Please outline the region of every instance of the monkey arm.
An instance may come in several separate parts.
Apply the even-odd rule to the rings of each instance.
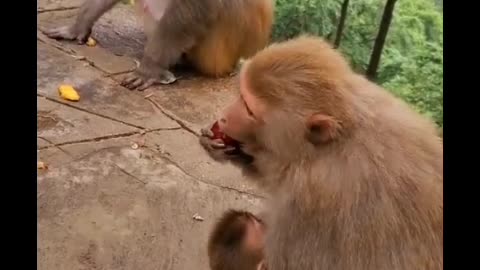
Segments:
[[[94,24],[103,14],[114,6],[114,5],[121,0],[86,0],[81,7],[74,24],[50,29],[42,30],[48,37],[58,39],[73,40],[77,40],[81,44],[85,43],[91,33],[91,30]]]
[[[121,84],[131,90],[137,90],[142,91],[155,84],[170,84],[176,81],[176,76],[168,70],[174,64],[179,61],[185,49],[193,46],[195,40],[193,36],[183,35],[173,32],[174,30],[163,26],[159,26],[147,36],[147,42],[144,49],[144,54],[139,67],[134,73],[129,75],[123,80]]]
[[[147,42],[144,50],[144,54],[140,66],[134,73],[127,76],[122,83],[122,85],[132,90],[134,89],[142,91],[154,84],[169,84],[176,81],[176,77],[168,69],[179,61],[183,53],[192,48],[200,37],[205,35],[214,19],[213,15],[208,13],[215,12],[214,1],[208,0],[208,1],[186,0],[188,1],[168,1],[167,6],[157,7],[156,12],[163,12],[161,18],[154,18],[149,22],[151,31],[147,33]],[[154,3],[150,1],[147,3]],[[166,11],[159,11],[163,9]]]
[[[82,6],[78,15],[76,21],[75,25],[80,28],[84,28],[91,29],[96,21],[107,11],[111,9],[114,5],[121,0],[86,0]]]

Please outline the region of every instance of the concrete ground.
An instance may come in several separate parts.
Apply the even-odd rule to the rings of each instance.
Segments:
[[[79,46],[73,43],[50,40],[38,30],[37,37],[38,54],[37,65],[37,122],[38,161],[43,162],[49,169],[38,169],[38,250],[38,268],[46,270],[106,269],[151,270],[183,270],[208,269],[206,246],[207,237],[213,223],[228,207],[258,211],[262,200],[261,193],[241,176],[240,171],[230,165],[214,163],[199,145],[196,133],[200,128],[212,122],[222,106],[235,95],[235,77],[215,80],[184,73],[182,79],[173,85],[153,87],[144,92],[130,91],[118,85],[123,76],[135,68],[135,60],[141,56],[145,38],[130,6],[120,4],[98,21],[92,36],[99,42],[96,47]],[[82,0],[38,0],[38,27],[50,27],[72,21]],[[69,102],[60,98],[57,89],[60,84],[72,84],[81,96],[80,102]],[[192,218],[196,214],[202,217],[203,221]]]

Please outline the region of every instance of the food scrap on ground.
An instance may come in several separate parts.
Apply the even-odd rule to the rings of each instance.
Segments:
[[[86,43],[87,46],[92,47],[96,46],[97,42],[96,40],[91,37],[89,37]]]
[[[202,221],[205,219],[202,217],[198,214],[194,214],[192,218],[197,221]]]
[[[43,163],[45,162],[39,161],[37,163],[37,169],[44,170],[48,169],[48,168],[47,164]]]
[[[76,90],[70,85],[61,85],[58,90],[61,97],[67,100],[73,101],[77,101],[81,98],[80,97]]]

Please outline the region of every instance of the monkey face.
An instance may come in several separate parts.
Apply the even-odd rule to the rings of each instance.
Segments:
[[[229,106],[225,110],[219,122],[220,128],[223,132],[234,139],[243,143],[248,142],[252,136],[257,125],[257,120],[253,114],[248,104],[247,104],[242,96],[240,96]]]
[[[263,118],[265,109],[265,107],[259,99],[254,96],[248,88],[241,74],[240,85],[240,93],[238,98],[226,108],[221,117],[219,122],[220,128],[224,133],[238,141],[245,143],[249,143],[254,140],[256,131],[264,124]]]
[[[298,113],[299,106],[292,108],[288,106],[276,106],[272,104],[268,104],[254,95],[255,89],[250,88],[245,77],[244,71],[249,65],[245,65],[240,75],[240,93],[237,99],[230,105],[225,110],[219,121],[220,130],[232,138],[240,142],[245,146],[249,146],[249,148],[266,149],[279,155],[283,152],[287,157],[298,148],[306,149],[306,144],[317,146],[327,143],[334,139],[338,128],[335,119],[324,114],[307,112]],[[287,104],[287,102],[282,102],[279,104]]]

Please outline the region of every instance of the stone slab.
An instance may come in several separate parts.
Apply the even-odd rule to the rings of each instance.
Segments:
[[[198,127],[202,127],[213,124],[226,105],[227,105],[237,97],[237,77],[231,77],[215,79],[201,77],[192,77],[194,78],[182,79],[174,84],[166,86],[155,86],[150,91],[155,94],[151,98],[161,105],[166,109],[170,111],[180,118],[194,124]]]
[[[140,59],[143,53],[143,49],[146,38],[143,32],[143,28],[141,18],[137,18],[133,6],[122,4],[118,4],[113,8],[102,16],[94,25],[91,36],[97,41],[97,46],[93,47],[89,47],[85,45],[78,45],[74,42],[64,41],[60,41],[64,47],[72,49],[80,55],[83,55],[97,66],[106,72],[113,73],[127,71],[135,67],[134,58]],[[38,24],[39,28],[49,28],[72,24],[79,10],[67,10],[65,11],[42,13],[38,15]]]
[[[101,148],[101,143],[96,143],[97,151],[64,164],[55,166],[46,171],[39,173],[37,185],[38,237],[37,261],[39,269],[61,270],[66,269],[133,269],[156,270],[160,269],[177,270],[191,269],[208,270],[206,247],[207,238],[213,224],[225,209],[233,208],[250,210],[255,212],[259,210],[261,201],[254,197],[200,182],[187,175],[180,169],[149,149],[145,148],[134,149],[122,146]],[[197,221],[192,218],[196,214],[202,216],[205,221]],[[74,145],[63,147],[70,152],[74,152]]]
[[[265,195],[261,190],[243,176],[240,169],[229,163],[220,163],[210,158],[206,152],[198,142],[198,137],[184,130],[174,130],[170,131],[161,131],[148,133],[145,137],[145,144],[150,148],[157,150],[167,158],[180,166],[191,175],[205,182],[225,187],[236,189],[245,192],[261,196]]]
[[[104,72],[113,73],[130,70],[134,67],[129,64],[120,63],[119,58],[141,59],[145,37],[140,19],[136,18],[133,7],[126,5],[118,5],[103,16],[95,25],[92,34],[99,44],[96,48],[80,46],[70,42],[60,42],[61,46],[73,50],[79,55],[85,56]],[[230,77],[217,79],[204,77],[194,73],[181,71],[175,72],[180,79],[176,84],[165,86],[158,86],[150,88],[150,92],[155,93],[155,99],[167,109],[173,112],[181,119],[201,126],[211,123],[218,115],[227,102],[236,96],[237,77]],[[72,21],[76,11],[62,11],[39,15],[39,27],[49,27],[61,25]],[[114,76],[118,84],[125,76]]]
[[[140,130],[127,125],[84,112],[55,102],[50,101],[44,98],[37,97],[37,136],[46,140],[54,144],[59,144],[78,141],[91,140],[98,138],[121,135],[130,133],[139,132]]]
[[[85,0],[37,0],[37,11],[42,12],[44,12],[49,10],[70,9],[76,8],[80,7]]]
[[[37,138],[37,149],[40,148],[41,148],[51,145],[49,142],[44,139],[40,138]]]
[[[37,177],[40,177],[40,175],[44,174],[49,170],[67,164],[73,160],[72,156],[67,152],[60,147],[52,147],[44,149],[37,150],[37,162],[43,162],[49,168],[46,170],[37,168],[37,173],[38,173]]]
[[[60,147],[65,151],[75,160],[99,151],[120,147],[128,148],[135,144],[146,148],[181,168],[185,173],[202,182],[229,189],[233,189],[258,196],[264,197],[265,193],[250,181],[243,176],[238,168],[228,163],[220,163],[212,160],[199,144],[196,136],[182,129],[176,130],[153,131],[145,134],[138,134],[123,138],[114,138],[97,142],[80,143]]]
[[[75,107],[141,128],[153,129],[166,128],[177,128],[179,125],[155,109],[149,101],[144,98],[144,94],[130,91],[125,88],[120,86],[113,79],[104,77],[102,73],[87,64],[83,61],[76,60],[71,56],[49,45],[40,41],[36,43],[38,47],[37,66],[37,94],[48,97]],[[58,92],[58,87],[62,84],[72,84],[79,93],[81,97],[80,101],[74,103],[66,101],[59,97]]]

